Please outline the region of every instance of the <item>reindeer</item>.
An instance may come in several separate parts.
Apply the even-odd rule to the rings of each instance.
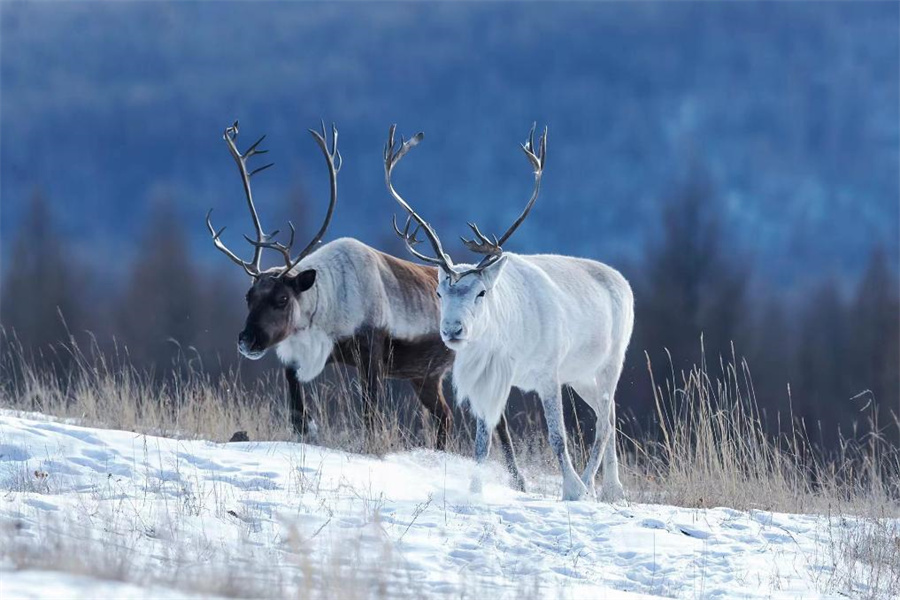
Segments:
[[[366,404],[367,421],[371,424],[382,376],[410,381],[419,399],[436,420],[436,447],[444,449],[452,423],[452,413],[442,393],[442,381],[453,360],[453,352],[442,343],[439,331],[439,308],[435,295],[437,269],[398,259],[347,237],[319,246],[332,218],[337,199],[337,177],[342,161],[337,147],[338,131],[332,124],[332,141],[329,149],[324,124],[321,132],[309,131],[325,157],[330,179],[330,200],[325,219],[315,236],[298,255],[292,256],[295,228],[290,224],[290,239],[286,245],[275,241],[276,231],[265,235],[252,197],[251,178],[272,165],[249,170],[248,159],[267,151],[257,149],[265,135],[242,153],[237,149],[238,122],[222,135],[239,170],[257,239],[245,238],[254,248],[253,258],[246,262],[226,247],[221,238],[224,228],[216,231],[211,222],[211,209],[205,220],[214,245],[251,277],[252,284],[246,295],[249,313],[238,341],[240,354],[255,361],[273,347],[285,369],[293,427],[300,436],[313,429],[301,394],[301,383],[315,379],[328,363],[340,363],[358,368]],[[270,249],[282,255],[284,266],[264,270],[260,267],[262,250]],[[497,423],[497,434],[511,461],[515,461],[505,419]]]
[[[408,215],[402,232],[394,221],[394,229],[415,258],[440,268],[436,293],[441,301],[441,340],[456,353],[452,369],[456,397],[467,401],[477,420],[475,455],[477,463],[484,463],[492,446],[489,432],[502,415],[512,386],[539,394],[547,425],[550,445],[558,460],[563,478],[563,500],[577,500],[594,491],[594,480],[602,458],[603,468],[602,499],[612,501],[625,498],[619,478],[616,447],[614,395],[633,325],[633,294],[627,281],[617,270],[596,261],[557,255],[517,255],[501,249],[529,214],[539,193],[545,160],[547,132],[546,127],[536,149],[533,128],[522,148],[534,170],[534,188],[523,212],[500,238],[484,236],[475,223],[469,223],[475,239],[462,241],[468,249],[483,257],[477,264],[454,264],[433,228],[397,193],[390,182],[391,172],[399,160],[424,138],[422,133],[395,145],[395,127],[391,127],[384,155],[388,191]],[[587,465],[579,478],[567,450],[560,386],[569,385],[590,405],[596,416],[596,433]],[[423,231],[435,252],[432,257],[416,250],[418,230]],[[481,489],[478,475],[473,480],[473,492]]]

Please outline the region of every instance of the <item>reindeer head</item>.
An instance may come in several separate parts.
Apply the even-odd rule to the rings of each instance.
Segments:
[[[283,277],[278,274],[265,273],[256,279],[246,295],[248,313],[244,328],[238,338],[238,348],[242,355],[254,360],[262,357],[268,349],[283,341],[294,331],[308,327],[314,307],[314,302],[306,302],[306,298],[303,294],[311,289],[315,282],[317,272],[313,269],[301,271],[297,276]]]
[[[337,147],[338,130],[332,124],[332,142],[330,150],[326,140],[327,133],[323,122],[321,132],[309,131],[324,154],[329,170],[331,189],[330,201],[324,222],[309,244],[293,259],[292,250],[295,234],[295,227],[290,222],[290,239],[286,245],[275,241],[278,231],[264,234],[253,199],[250,182],[254,175],[272,166],[271,163],[248,172],[247,163],[252,156],[268,152],[256,149],[265,137],[264,135],[242,154],[234,144],[238,134],[238,121],[225,130],[224,137],[241,175],[244,190],[256,234],[256,240],[243,236],[255,248],[252,261],[244,261],[227,248],[220,239],[225,228],[215,231],[210,220],[212,209],[207,215],[207,226],[216,247],[235,263],[242,267],[253,281],[247,294],[248,314],[244,328],[238,338],[238,349],[245,357],[256,360],[262,357],[268,349],[282,342],[294,332],[309,327],[317,300],[308,297],[316,281],[315,269],[297,270],[299,263],[317,247],[324,235],[332,218],[337,198],[337,175],[342,162]],[[280,252],[286,265],[262,271],[260,265],[262,251],[266,248]]]
[[[395,144],[395,126],[391,126],[384,152],[385,178],[388,191],[407,213],[405,227],[401,231],[394,217],[393,224],[395,233],[404,240],[410,253],[421,260],[440,267],[437,293],[441,300],[441,337],[448,347],[457,351],[482,335],[489,315],[486,306],[493,290],[500,279],[507,259],[503,254],[502,246],[525,220],[538,196],[545,159],[547,131],[546,127],[536,146],[534,140],[535,127],[533,124],[528,139],[521,146],[534,170],[534,187],[531,197],[522,213],[500,238],[484,236],[475,223],[468,223],[474,234],[474,240],[462,239],[467,248],[483,257],[478,264],[455,264],[443,249],[439,238],[432,227],[396,192],[391,181],[392,170],[402,157],[425,137],[420,132],[408,141],[401,139],[399,146]],[[422,254],[414,248],[421,241],[415,237],[420,230],[424,232],[435,253],[434,257]],[[413,222],[416,228],[410,231]]]

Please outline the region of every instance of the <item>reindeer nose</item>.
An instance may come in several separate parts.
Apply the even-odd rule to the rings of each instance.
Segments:
[[[457,322],[455,323],[449,324],[442,327],[442,334],[445,339],[454,340],[462,338],[464,333],[464,327],[461,323]]]
[[[248,349],[252,347],[256,337],[246,331],[244,331],[239,334],[238,343],[239,347],[244,349]]]

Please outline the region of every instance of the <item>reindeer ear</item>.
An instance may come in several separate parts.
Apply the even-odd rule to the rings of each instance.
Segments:
[[[507,261],[507,256],[501,256],[501,258],[488,266],[481,272],[484,285],[489,290],[493,288],[500,276]]]
[[[300,293],[307,291],[314,285],[316,278],[316,271],[313,269],[309,269],[301,272],[294,278],[289,279],[289,282],[295,292]]]

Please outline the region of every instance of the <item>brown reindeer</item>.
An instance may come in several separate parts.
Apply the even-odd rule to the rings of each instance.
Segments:
[[[437,269],[393,257],[347,237],[319,246],[334,212],[337,196],[337,176],[341,162],[334,125],[329,149],[324,124],[321,132],[309,130],[325,158],[329,170],[331,195],[324,223],[310,242],[295,258],[291,252],[295,228],[290,224],[290,240],[286,245],[273,240],[277,232],[264,234],[254,203],[250,183],[252,176],[272,165],[248,171],[247,160],[263,151],[257,149],[263,137],[242,154],[234,144],[239,131],[237,122],[225,131],[224,138],[239,170],[257,238],[244,237],[255,247],[253,258],[244,262],[220,241],[223,230],[215,231],[207,214],[207,225],[215,246],[253,278],[247,297],[249,313],[237,346],[245,357],[258,360],[272,347],[283,364],[290,394],[291,418],[296,433],[305,434],[311,426],[301,392],[301,384],[317,377],[329,362],[357,367],[362,385],[367,425],[371,424],[382,390],[380,383],[384,377],[409,380],[423,405],[434,416],[437,432],[436,447],[444,450],[454,418],[442,392],[442,382],[455,357],[442,341],[439,330],[440,309],[436,293]],[[503,417],[495,427],[511,472],[518,473],[506,422]],[[260,261],[263,248],[278,251],[286,262],[283,267],[261,270]]]

